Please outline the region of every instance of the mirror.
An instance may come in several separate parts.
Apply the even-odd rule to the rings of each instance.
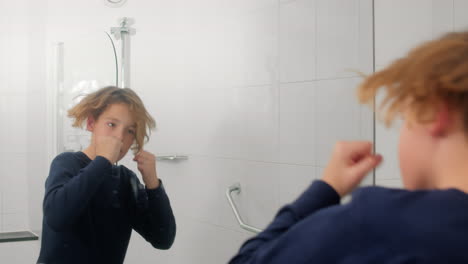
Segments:
[[[413,46],[438,34],[465,26],[462,1],[439,3],[443,7],[433,7],[431,3],[400,1],[391,2],[364,0],[302,0],[196,1],[184,0],[160,2],[125,1],[124,5],[112,8],[100,1],[19,0],[18,5],[0,0],[0,25],[5,31],[0,37],[0,142],[2,146],[0,164],[0,232],[29,231],[42,237],[44,187],[53,158],[63,151],[83,151],[90,143],[90,133],[84,129],[74,129],[65,113],[77,102],[78,94],[87,94],[101,87],[116,84],[120,70],[115,65],[121,63],[120,41],[108,33],[123,16],[133,17],[136,34],[131,37],[131,88],[142,100],[158,125],[143,149],[157,156],[156,167],[170,201],[177,225],[176,240],[169,250],[157,250],[135,231],[131,236],[124,263],[227,263],[254,231],[265,228],[282,206],[292,201],[315,179],[320,178],[336,140],[376,140],[380,152],[389,157],[396,157],[396,151],[388,142],[397,140],[397,132],[376,125],[372,111],[356,102],[354,90],[362,78],[355,71],[369,74],[402,55]],[[39,254],[41,240],[0,243],[0,263],[35,263]],[[367,178],[362,185],[402,186],[398,176],[395,158]],[[130,150],[118,163],[135,172],[140,182],[146,182]],[[226,197],[227,189],[238,182],[241,192],[229,192],[231,204]],[[237,220],[255,229],[245,230]],[[238,219],[233,212],[233,205],[237,208]]]

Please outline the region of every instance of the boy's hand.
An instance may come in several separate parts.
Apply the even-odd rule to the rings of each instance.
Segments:
[[[154,189],[158,187],[159,187],[159,180],[157,176],[156,169],[156,158],[153,154],[143,150],[140,151],[140,152],[136,154],[133,160],[137,162],[138,166],[137,164],[138,169],[142,175],[144,183],[148,189]]]
[[[345,196],[357,187],[364,177],[381,163],[382,159],[382,155],[376,155],[372,153],[372,142],[362,142],[354,141],[352,142],[338,142],[335,147],[330,161],[325,169],[322,180],[324,181],[334,188],[341,197]]]
[[[121,148],[123,143],[122,142],[122,141],[117,138],[109,136],[96,136],[94,140],[95,140],[95,155],[98,156],[102,156],[106,158],[113,164],[117,162],[120,155]]]

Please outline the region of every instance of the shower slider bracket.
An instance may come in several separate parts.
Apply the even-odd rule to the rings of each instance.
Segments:
[[[129,27],[134,23],[134,19],[126,17],[125,17],[118,19],[118,23],[120,24],[120,27],[112,27],[111,30],[111,34],[113,34],[116,39],[119,40],[121,37],[122,33],[125,33],[131,35],[135,35],[136,33],[136,29]]]

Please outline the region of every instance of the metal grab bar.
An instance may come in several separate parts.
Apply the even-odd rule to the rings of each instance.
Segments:
[[[169,156],[158,156],[155,158],[159,161],[170,161],[187,160],[188,158],[188,156],[178,155],[171,155]]]
[[[226,190],[226,196],[234,214],[241,228],[254,233],[258,233],[262,232],[262,230],[258,228],[245,224],[242,219],[235,204],[231,195],[232,192],[237,192],[235,193],[239,194],[241,190],[241,187],[239,183],[235,183]]]

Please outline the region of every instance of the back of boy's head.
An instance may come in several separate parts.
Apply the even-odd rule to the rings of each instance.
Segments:
[[[468,133],[468,32],[459,32],[445,35],[438,39],[424,43],[411,51],[407,56],[397,60],[386,68],[366,78],[359,88],[358,93],[359,100],[363,103],[372,103],[379,89],[384,88],[386,92],[380,108],[385,114],[385,120],[388,126],[396,115],[400,115],[408,109],[411,114],[411,118],[416,121],[424,123],[433,119],[439,105],[443,103],[447,105],[451,111],[460,115],[467,135]]]
[[[67,115],[75,121],[71,124],[75,127],[83,127],[88,117],[92,117],[96,121],[109,105],[122,103],[127,105],[136,123],[135,138],[135,144],[131,147],[135,154],[136,153],[141,150],[144,144],[149,138],[151,130],[155,128],[155,122],[146,109],[142,101],[134,91],[128,88],[120,88],[113,86],[109,86],[101,89],[86,96],[76,105],[69,110]]]

